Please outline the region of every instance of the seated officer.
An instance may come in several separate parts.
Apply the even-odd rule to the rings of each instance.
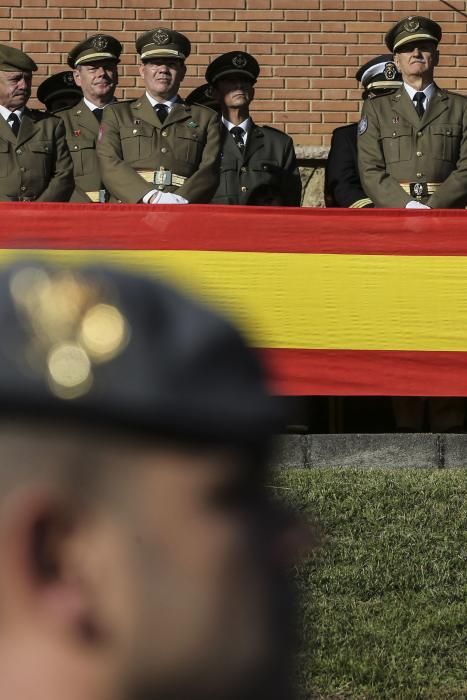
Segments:
[[[0,666],[0,697],[5,699],[76,700],[202,700],[285,700],[291,698],[289,664],[293,645],[290,585],[285,576],[284,558],[290,556],[300,530],[271,500],[266,463],[269,442],[278,418],[277,406],[266,392],[257,357],[231,325],[212,312],[161,283],[97,268],[54,269],[30,262],[0,272]]]
[[[332,133],[331,145],[326,165],[325,176],[325,202],[327,207],[369,208],[374,206],[372,201],[365,193],[361,184],[358,163],[357,141],[358,133],[358,122],[336,128]],[[390,93],[402,85],[401,75],[396,68],[391,54],[378,56],[361,66],[355,76],[356,80],[360,82],[363,89],[362,100],[372,99],[378,96]]]
[[[168,204],[206,203],[210,201],[218,182],[219,140],[218,116],[212,109],[196,104],[188,104],[177,93],[186,73],[185,59],[191,54],[191,44],[187,37],[171,29],[160,28],[143,33],[136,41],[136,47],[141,59],[139,71],[146,88],[145,93],[137,100],[113,106],[105,111],[97,149],[103,181],[115,200],[129,203]]]
[[[72,71],[63,71],[47,78],[38,86],[37,95],[38,100],[44,104],[48,112],[53,113],[76,105],[82,97],[82,90],[75,83]]]
[[[122,47],[119,41],[110,35],[99,34],[87,38],[71,50],[68,57],[68,63],[73,69],[74,80],[83,93],[83,98],[77,105],[60,113],[65,125],[68,145],[73,161],[75,187],[71,200],[75,202],[105,202],[107,198],[101,179],[96,152],[96,144],[100,123],[104,109],[115,101],[114,95],[118,82],[118,65]]]
[[[214,98],[219,102],[222,113],[221,140],[221,164],[220,183],[211,202],[219,204],[256,204],[254,193],[256,188],[268,186],[278,192],[281,204],[285,206],[301,206],[301,182],[292,139],[283,132],[268,126],[261,127],[255,124],[249,114],[249,107],[254,97],[254,86],[260,72],[259,64],[253,56],[241,51],[234,51],[219,56],[206,69],[206,80],[212,87]],[[269,202],[262,197],[261,203],[266,206]]]
[[[26,106],[31,94],[32,72],[38,70],[35,62],[26,54],[12,47],[0,44],[0,201],[41,201],[46,202],[67,201],[70,197],[73,187],[72,163],[66,143],[64,127],[60,119],[47,113],[30,109]]]

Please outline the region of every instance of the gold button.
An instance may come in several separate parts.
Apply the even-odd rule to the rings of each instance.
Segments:
[[[417,134],[417,136],[421,137],[423,134],[423,132],[419,131]]]
[[[397,135],[396,131],[395,133],[394,131],[392,134],[393,137],[396,137]]]
[[[138,130],[137,129],[133,129],[132,132],[133,134],[137,134],[138,132]]]
[[[420,157],[424,154],[420,151],[417,151],[416,155],[419,157]]]
[[[26,189],[26,186],[22,185],[20,188],[21,191],[26,191],[27,187]]]
[[[446,133],[448,136],[451,135],[451,131],[449,130],[448,129]]]
[[[78,145],[74,145],[74,150],[78,150],[79,146],[78,148]]]
[[[20,172],[25,172],[25,168],[24,167],[20,167]]]
[[[240,168],[241,172],[247,172],[247,168],[244,166],[243,166]]]
[[[168,135],[167,132],[168,131],[163,131],[162,130],[161,135],[165,137]]]
[[[246,192],[248,188],[246,186],[242,186],[241,189],[242,192]]]
[[[158,188],[158,190],[163,190],[164,188],[164,186],[163,185],[159,185]]]
[[[421,178],[423,175],[424,174],[420,172],[416,174],[417,179],[418,178]]]
[[[161,148],[161,152],[164,153],[168,152],[167,151],[167,149],[168,148],[165,147]]]
[[[21,149],[17,149],[16,152],[17,155],[21,155],[22,154],[22,150]]]

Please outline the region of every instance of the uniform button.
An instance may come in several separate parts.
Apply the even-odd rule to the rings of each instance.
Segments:
[[[78,148],[78,145],[74,145],[74,150],[78,150],[79,146]]]
[[[451,131],[449,130],[448,129],[446,133],[448,136],[451,135]]]
[[[162,130],[161,135],[165,137],[168,135],[167,132],[168,131],[163,131]]]
[[[241,172],[247,172],[247,168],[244,166],[243,165],[240,169]]]
[[[133,134],[137,134],[138,132],[138,130],[137,129],[133,129],[132,132]]]
[[[423,176],[423,173],[420,172],[416,174],[417,178],[419,178]]]
[[[242,192],[245,192],[249,189],[245,186],[242,186],[241,189]]]
[[[24,192],[27,189],[26,186],[22,185],[20,188],[20,190]]]
[[[161,148],[161,152],[164,153],[168,152],[167,151],[167,149],[168,148],[165,147]]]
[[[424,154],[420,151],[417,151],[416,155],[419,157],[420,157]]]
[[[25,172],[25,167],[20,167],[20,172]]]
[[[421,137],[423,134],[423,132],[419,131],[417,134],[418,137]]]
[[[397,135],[396,131],[395,133],[394,131],[392,134],[393,137],[396,137]]]
[[[158,190],[163,190],[164,188],[164,186],[163,185],[159,185],[158,188]]]
[[[22,154],[22,150],[21,149],[17,149],[16,152],[17,155],[21,155]]]

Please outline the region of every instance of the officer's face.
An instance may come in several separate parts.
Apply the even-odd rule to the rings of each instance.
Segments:
[[[420,41],[406,44],[400,47],[394,57],[394,61],[398,70],[402,73],[404,81],[410,83],[413,79],[423,78],[425,85],[432,81],[434,69],[438,64],[439,54],[434,43],[429,41]]]
[[[289,590],[282,569],[278,546],[283,530],[262,489],[249,481],[238,457],[229,453],[189,452],[173,449],[148,449],[136,451],[121,449],[110,457],[113,475],[123,466],[132,475],[125,486],[123,498],[104,530],[106,536],[86,549],[97,588],[101,588],[101,615],[111,639],[118,673],[117,684],[120,700],[156,700],[162,697],[191,700],[195,698],[277,700],[291,697],[287,682],[290,653],[294,646],[291,635]]]
[[[153,98],[157,100],[167,100],[177,95],[180,85],[184,78],[186,73],[186,67],[183,61],[179,59],[161,58],[152,58],[147,60],[139,66],[140,74],[144,81],[146,89]]]
[[[254,97],[254,90],[252,82],[242,75],[234,75],[218,80],[215,85],[214,90],[215,97],[220,104],[228,108],[237,108],[248,107]]]
[[[94,104],[105,104],[112,100],[118,81],[118,69],[116,61],[108,60],[104,60],[78,66],[73,72],[74,78],[76,83],[82,90],[85,97]]]
[[[32,73],[29,71],[17,71],[13,72],[5,71],[0,71],[0,104],[13,111],[24,107],[28,100],[31,94]]]

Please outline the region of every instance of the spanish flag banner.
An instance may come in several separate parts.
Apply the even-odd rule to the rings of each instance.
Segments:
[[[1,203],[1,265],[18,257],[38,257],[66,264],[89,263],[117,265],[149,275],[162,276],[193,293],[230,316],[264,357],[274,391],[283,394],[381,395],[467,395],[467,212],[459,210],[327,210],[193,205],[187,206],[37,204]]]

